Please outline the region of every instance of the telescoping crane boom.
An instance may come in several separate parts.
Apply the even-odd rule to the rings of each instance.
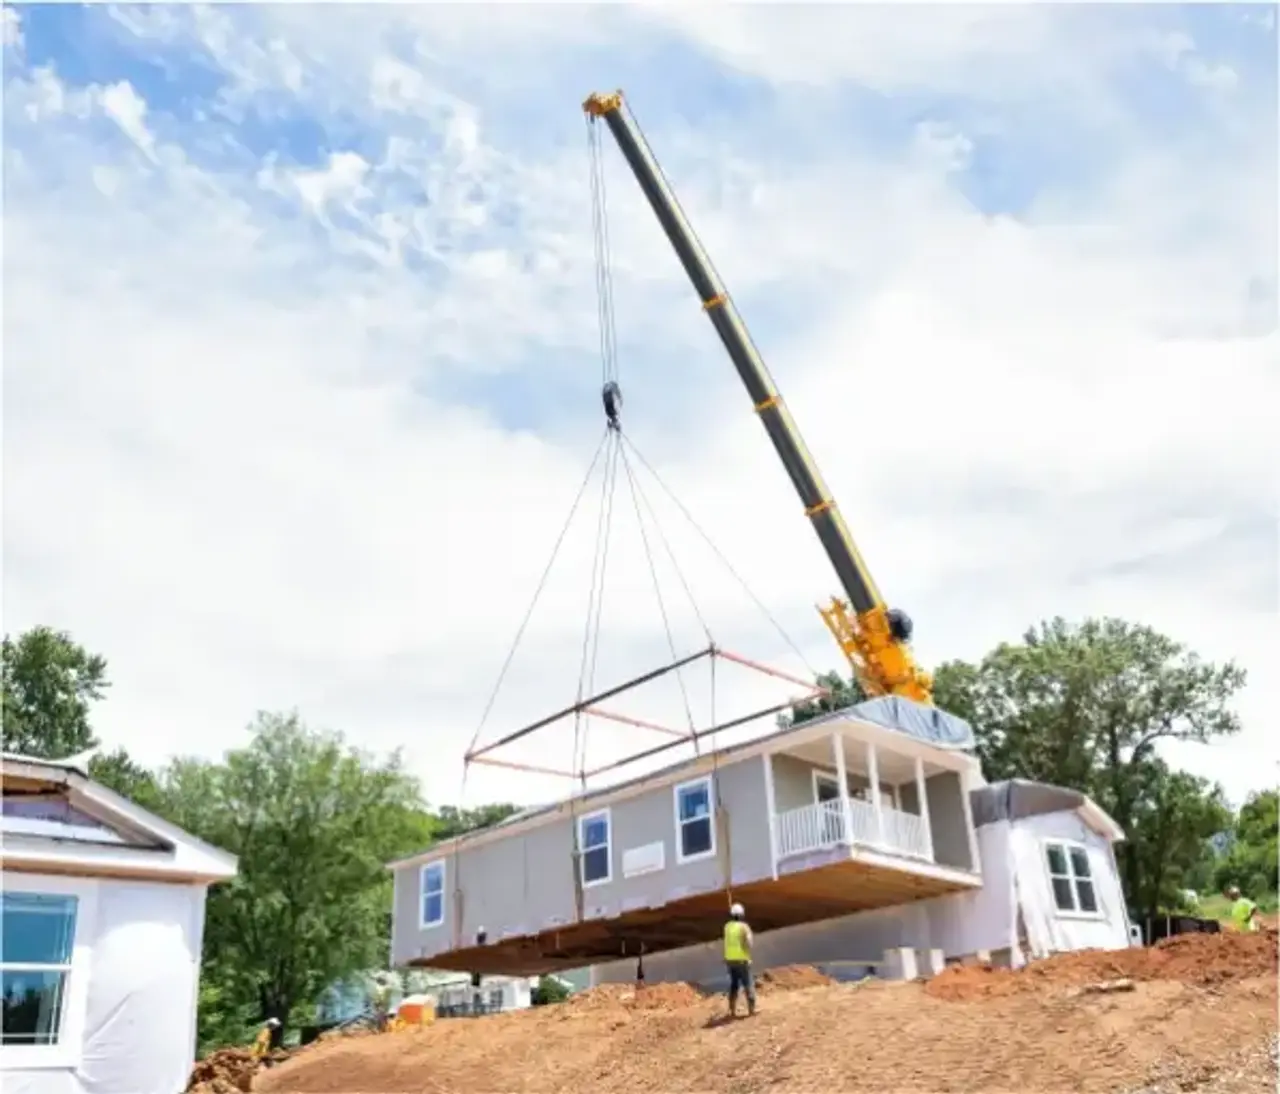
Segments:
[[[727,351],[778,454],[848,598],[835,598],[819,612],[849,661],[858,680],[869,695],[897,695],[931,705],[933,679],[916,664],[909,643],[913,626],[905,612],[887,607],[738,312],[699,241],[687,221],[648,144],[624,106],[622,91],[609,94],[591,94],[582,106],[592,120],[603,118],[652,208]]]

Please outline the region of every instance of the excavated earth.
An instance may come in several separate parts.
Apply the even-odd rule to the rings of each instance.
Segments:
[[[830,1091],[1107,1094],[1251,1094],[1276,1090],[1277,933],[1269,929],[1256,935],[1183,935],[1148,949],[1064,954],[1016,971],[956,967],[926,983],[835,984],[811,968],[778,969],[760,976],[760,1009],[753,1018],[727,1021],[723,998],[706,998],[690,985],[609,986],[578,994],[563,1004],[477,1019],[447,1019],[413,1031],[323,1041],[256,1075],[252,1090],[282,1094],[420,1094],[713,1092],[740,1094]]]

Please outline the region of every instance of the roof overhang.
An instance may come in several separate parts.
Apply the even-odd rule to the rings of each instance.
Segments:
[[[79,876],[103,876],[152,879],[173,882],[213,883],[231,879],[239,872],[236,856],[203,841],[96,782],[75,764],[5,753],[2,759],[3,791],[6,798],[12,793],[55,793],[65,796],[69,803],[128,840],[124,843],[103,843],[21,832],[4,832],[4,869],[29,873],[43,872]]]

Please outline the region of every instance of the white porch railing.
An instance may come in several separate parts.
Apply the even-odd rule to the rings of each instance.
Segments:
[[[842,803],[837,798],[778,813],[776,817],[778,857],[782,858],[840,845],[860,845],[874,848],[878,847],[898,853],[930,860],[929,843],[923,820],[920,816],[882,805],[883,839],[877,838],[876,809],[869,803],[858,800],[849,801],[852,832],[847,834]]]

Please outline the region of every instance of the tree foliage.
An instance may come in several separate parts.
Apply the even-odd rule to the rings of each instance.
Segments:
[[[1215,880],[1218,887],[1234,884],[1255,897],[1276,892],[1280,885],[1277,849],[1280,815],[1277,790],[1268,790],[1252,794],[1243,804],[1235,821],[1230,842],[1215,871]]]
[[[88,721],[92,704],[102,698],[108,687],[106,659],[75,643],[68,633],[45,626],[35,626],[12,641],[6,634],[0,649],[0,684],[2,688],[2,722],[0,728],[4,750],[49,759],[61,759],[92,748],[98,743]]]
[[[434,840],[445,840],[499,823],[518,811],[520,807],[510,803],[496,803],[469,809],[464,809],[449,805],[443,806],[434,814],[431,835]]]
[[[939,706],[965,718],[974,726],[984,773],[991,780],[1018,776],[1078,789],[1096,798],[1130,837],[1119,848],[1125,893],[1134,910],[1152,911],[1164,904],[1200,858],[1205,840],[1227,820],[1219,790],[1187,774],[1171,771],[1155,754],[1158,743],[1171,740],[1207,742],[1238,732],[1239,720],[1228,704],[1245,681],[1245,672],[1233,663],[1213,665],[1152,628],[1115,619],[1089,620],[1074,626],[1058,617],[1026,632],[1021,642],[1001,644],[978,664],[955,662],[942,665],[935,676],[935,700]]]
[[[247,1008],[256,1022],[275,1017],[287,1028],[298,1006],[312,1002],[330,984],[385,962],[391,881],[385,863],[427,843],[433,824],[424,811],[417,782],[403,771],[398,753],[381,763],[345,745],[342,735],[309,730],[295,714],[260,714],[253,725],[249,746],[228,753],[221,764],[189,759],[172,762],[159,777],[164,813],[176,824],[239,857],[239,874],[233,881],[211,888],[206,916],[205,974],[227,1006]]]
[[[817,676],[815,681],[818,686],[827,689],[828,694],[799,703],[793,708],[790,715],[780,715],[777,720],[780,728],[801,724],[828,713],[843,709],[864,700],[866,696],[857,680],[843,677],[838,672],[827,672]]]

